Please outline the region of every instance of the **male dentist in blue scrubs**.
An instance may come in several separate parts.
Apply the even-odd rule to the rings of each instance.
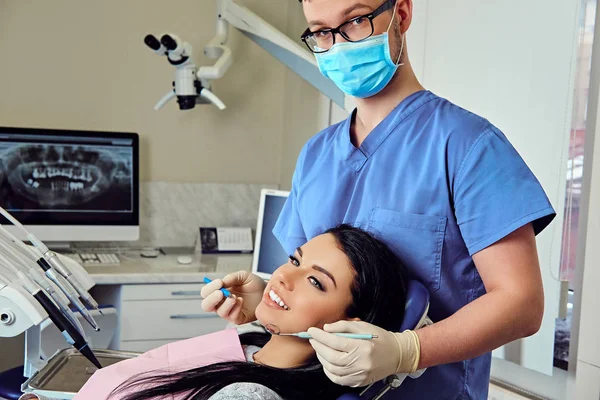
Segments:
[[[413,0],[303,0],[302,4],[308,24],[303,40],[316,57],[321,72],[355,100],[356,108],[348,119],[328,128],[309,139],[298,158],[290,195],[273,232],[289,254],[315,236],[343,222],[361,226],[384,240],[403,260],[412,276],[425,284],[431,294],[429,316],[435,324],[415,331],[389,332],[363,322],[344,321],[309,330],[313,345],[329,379],[345,386],[363,386],[396,373],[410,373],[427,367],[421,378],[407,380],[389,396],[398,399],[487,399],[492,350],[512,341],[538,332],[545,303],[535,237],[556,215],[539,182],[501,131],[488,121],[424,89],[415,76],[408,57],[406,36],[413,14]],[[253,310],[263,284],[249,273],[226,277],[224,285],[238,284],[238,293],[247,294],[243,301],[226,300],[218,310],[216,294],[208,308],[237,323],[253,321]],[[377,333],[377,341],[355,340],[334,336],[331,332]]]

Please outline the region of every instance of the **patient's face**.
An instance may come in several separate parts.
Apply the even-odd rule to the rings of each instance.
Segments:
[[[338,321],[345,318],[345,311],[352,301],[351,288],[355,272],[345,254],[338,248],[335,238],[330,234],[325,234],[314,238],[298,249],[288,262],[275,271],[266,288],[262,301],[256,310],[257,319],[264,325],[271,324],[277,326],[281,333],[293,333],[305,331],[310,327],[317,327],[322,328],[324,324]],[[275,300],[270,299],[275,294]]]

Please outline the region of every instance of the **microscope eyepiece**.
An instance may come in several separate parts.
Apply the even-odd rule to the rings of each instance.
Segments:
[[[176,49],[177,47],[177,43],[170,35],[166,34],[164,35],[163,35],[161,39],[161,43],[170,51],[172,51]]]
[[[152,34],[148,34],[144,39],[145,44],[153,50],[156,51],[160,49],[161,45],[161,44],[157,38],[153,35]]]

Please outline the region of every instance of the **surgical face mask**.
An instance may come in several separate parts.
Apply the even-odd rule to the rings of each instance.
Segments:
[[[359,42],[349,42],[335,43],[328,52],[315,54],[319,69],[324,76],[330,79],[345,93],[354,97],[365,98],[370,97],[378,93],[390,82],[398,67],[403,64],[397,64],[402,54],[404,43],[404,35],[402,39],[402,43],[400,53],[396,62],[391,59],[388,33],[395,16],[395,7],[394,14],[387,31],[382,34],[374,36]]]

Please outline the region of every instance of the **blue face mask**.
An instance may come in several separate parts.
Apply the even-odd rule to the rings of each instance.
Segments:
[[[348,42],[336,43],[328,52],[315,54],[319,69],[324,76],[330,79],[345,93],[353,97],[366,98],[374,95],[381,91],[391,80],[400,65],[392,60],[389,45],[388,32],[380,34],[359,42]],[[400,54],[402,54],[404,39],[403,35]]]

